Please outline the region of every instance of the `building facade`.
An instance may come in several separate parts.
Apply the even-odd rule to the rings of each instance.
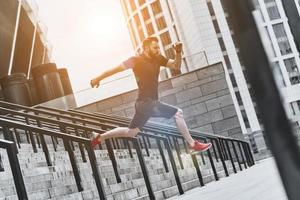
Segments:
[[[37,15],[38,11],[37,5],[31,0],[12,0],[8,1],[2,0],[0,2],[0,77],[1,77],[15,73],[25,73],[29,79],[30,77],[32,68],[40,64],[50,62],[52,50],[51,46],[47,40],[47,28],[39,19]]]
[[[256,0],[254,1],[257,11],[256,15],[256,20],[260,30],[262,39],[272,65],[276,81],[282,95],[287,114],[292,123],[296,129],[295,130],[299,132],[300,112],[299,113],[300,100],[299,89],[300,77],[299,66],[300,68],[299,50],[298,50],[294,40],[294,36],[291,30],[292,28],[287,17],[289,10],[285,10],[281,0]],[[299,18],[300,15],[300,2],[297,0],[293,0],[294,9],[299,12],[296,12]]]
[[[244,134],[245,133],[261,130],[250,94],[241,63],[230,26],[226,12],[223,8],[220,1],[198,0],[181,1],[177,0],[173,1],[162,0],[148,1],[143,1],[121,0],[124,9],[127,24],[131,35],[133,45],[137,53],[140,49],[142,40],[151,35],[158,36],[163,54],[172,58],[171,48],[173,43],[181,40],[184,44],[183,54],[184,60],[181,74],[203,66],[222,61],[225,67],[226,77],[229,83],[229,88],[234,100],[234,104],[237,110],[237,114]],[[167,75],[172,75],[172,73],[167,73]]]

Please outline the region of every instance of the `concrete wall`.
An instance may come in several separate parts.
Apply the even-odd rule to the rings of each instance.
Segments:
[[[159,95],[161,101],[174,105],[182,109],[189,128],[210,133],[233,137],[242,139],[243,137],[240,126],[226,80],[222,63],[218,63],[213,65],[187,73],[177,77],[160,82],[159,87]],[[132,117],[134,113],[134,104],[137,97],[137,90],[122,94],[79,108],[79,109],[91,112],[101,112],[109,114],[119,115],[128,117]],[[175,125],[174,119],[151,118],[150,120],[161,123],[166,123]]]

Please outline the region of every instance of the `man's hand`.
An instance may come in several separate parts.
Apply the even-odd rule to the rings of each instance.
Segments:
[[[90,82],[91,87],[94,88],[94,87],[98,88],[100,84],[100,81],[97,79],[92,79]]]
[[[180,42],[176,42],[173,46],[173,47],[176,52],[177,53],[181,53],[182,51],[182,43]]]

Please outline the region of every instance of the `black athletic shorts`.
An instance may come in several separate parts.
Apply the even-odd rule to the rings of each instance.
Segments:
[[[141,129],[151,116],[152,117],[160,117],[167,118],[169,119],[175,115],[178,110],[178,108],[168,104],[155,100],[148,98],[147,99],[141,100],[137,100],[135,104],[135,114],[129,126],[129,128],[139,128]]]

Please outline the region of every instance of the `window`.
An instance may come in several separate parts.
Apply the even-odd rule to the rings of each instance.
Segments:
[[[265,4],[267,9],[268,14],[270,18],[270,20],[280,19],[278,18],[280,18],[280,14],[276,3],[275,0],[265,0]]]
[[[242,106],[243,104],[240,93],[239,92],[238,90],[237,92],[235,92],[236,97],[239,105]]]
[[[150,15],[148,10],[147,7],[143,9],[142,12],[141,12],[145,23],[148,35],[149,36],[153,34],[154,33],[154,29],[150,19]]]
[[[148,11],[147,7],[142,10],[142,15],[145,22],[150,19],[149,11]]]
[[[169,33],[170,32],[165,32],[160,35],[160,36],[163,46],[165,47],[170,44],[172,43]]]
[[[147,30],[148,36],[152,36],[150,35],[154,34],[154,30],[153,26],[151,22],[150,22],[146,24],[146,28]]]
[[[248,118],[246,113],[245,110],[241,110],[241,113],[245,124],[246,128],[250,128],[250,126]]]
[[[237,83],[233,73],[230,73],[230,75],[229,73],[230,79],[232,83],[233,87],[237,87]]]
[[[207,5],[211,16],[215,16],[215,15],[212,3],[211,2],[207,2]]]
[[[284,60],[285,65],[292,85],[297,84],[299,84],[300,82],[300,74],[297,67],[295,60],[295,58],[292,58]]]
[[[217,34],[220,33],[221,33],[218,23],[216,19],[214,19],[213,21],[212,19],[214,27]]]
[[[162,10],[161,5],[159,0],[157,0],[157,1],[151,4],[151,5],[154,15],[156,15],[162,12]]]
[[[218,38],[220,46],[222,51],[226,51],[225,45],[223,39],[224,38]]]
[[[144,4],[145,2],[145,0],[138,0],[138,2],[140,6]]]
[[[134,12],[136,9],[135,0],[127,0],[129,1],[132,12]]]
[[[286,55],[287,54],[292,53],[292,52],[286,33],[284,27],[282,23],[278,24],[273,25],[274,32],[277,39],[278,44],[282,55]]]
[[[277,38],[286,37],[286,33],[284,27],[282,23],[278,24],[273,25],[274,32]]]
[[[157,24],[158,30],[161,30],[167,27],[164,17],[163,16],[161,17],[157,19],[156,18],[156,22]]]
[[[227,66],[227,69],[232,69],[232,68],[228,55],[224,55],[224,59]]]

